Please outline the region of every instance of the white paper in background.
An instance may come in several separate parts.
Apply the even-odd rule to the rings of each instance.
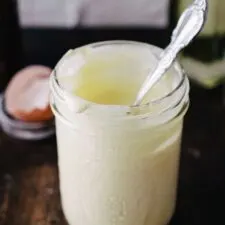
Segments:
[[[79,24],[83,26],[147,26],[161,28],[165,28],[169,22],[169,14],[170,0],[18,0],[19,5],[20,21],[22,26],[25,27],[73,27]]]
[[[110,25],[114,26],[115,25],[120,26],[118,25],[131,26],[148,26],[161,28],[165,28],[169,22],[169,18],[170,0],[88,0],[84,8],[84,12],[81,18],[81,24],[88,26],[96,26],[100,25],[104,26]]]
[[[18,6],[20,18],[20,23],[22,27],[72,27],[77,25],[79,21],[81,2],[82,4],[83,0],[18,0]]]

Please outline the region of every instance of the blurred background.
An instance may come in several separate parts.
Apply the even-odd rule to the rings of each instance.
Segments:
[[[42,0],[1,0],[0,5],[0,12],[1,42],[0,57],[1,61],[0,72],[1,78],[0,83],[2,89],[10,76],[21,67],[32,64],[41,64],[53,67],[66,50],[73,48],[92,42],[115,39],[126,39],[147,42],[161,47],[165,47],[169,41],[172,29],[175,25],[178,17],[185,7],[193,1],[191,0],[81,0],[50,0],[46,1]],[[225,4],[224,0],[210,0],[208,21],[204,30],[199,37],[191,46],[184,51],[184,58],[183,63],[189,72],[190,76],[206,87],[213,87],[219,83],[225,74],[225,65],[223,60],[225,47],[225,27],[224,23],[225,15]]]
[[[176,1],[164,0],[139,0],[141,1],[129,0],[116,1],[108,0],[50,0],[46,1],[42,0],[18,0],[19,21],[22,28],[23,42],[26,60],[29,64],[36,62],[54,65],[61,55],[69,48],[74,48],[80,45],[98,41],[114,39],[128,39],[148,42],[163,46],[168,42],[170,26],[174,23],[172,17],[176,15],[172,11]],[[51,48],[52,53],[51,57],[39,52]],[[34,53],[38,58],[29,61],[29,55]],[[40,54],[42,57],[38,57]]]

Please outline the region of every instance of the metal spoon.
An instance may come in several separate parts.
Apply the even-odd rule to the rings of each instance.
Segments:
[[[140,105],[143,99],[149,91],[165,74],[165,73],[170,67],[176,58],[178,53],[192,41],[193,39],[202,29],[206,20],[207,11],[208,5],[208,0],[195,0],[183,13],[180,18],[176,27],[173,32],[170,43],[167,47],[162,53],[160,57],[159,61],[154,72],[148,75],[139,92],[133,106],[137,106]]]

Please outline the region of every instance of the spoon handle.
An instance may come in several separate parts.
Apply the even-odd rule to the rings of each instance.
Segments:
[[[191,42],[196,35],[200,32],[203,27],[206,20],[207,8],[207,0],[195,0],[182,14],[175,29],[174,29],[170,43],[160,56],[159,61],[154,72],[149,74],[146,79],[141,88],[137,96],[136,100],[134,104],[135,106],[140,105],[142,101],[145,96],[149,91],[163,76],[168,69],[172,64],[176,58],[178,53]]]

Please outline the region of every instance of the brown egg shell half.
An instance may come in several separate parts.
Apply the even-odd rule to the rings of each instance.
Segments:
[[[49,97],[48,95],[48,99],[45,99],[47,103],[44,107],[40,108],[36,107],[33,108],[28,111],[22,108],[20,104],[23,99],[22,100],[24,94],[26,94],[27,89],[29,85],[36,81],[38,79],[44,79],[48,80],[52,70],[50,68],[43,66],[37,65],[33,65],[35,66],[30,66],[23,69],[14,75],[10,82],[9,83],[5,92],[5,106],[8,113],[13,117],[19,120],[25,121],[28,122],[38,122],[45,121],[49,120],[53,118],[53,114],[50,107],[49,101]]]

